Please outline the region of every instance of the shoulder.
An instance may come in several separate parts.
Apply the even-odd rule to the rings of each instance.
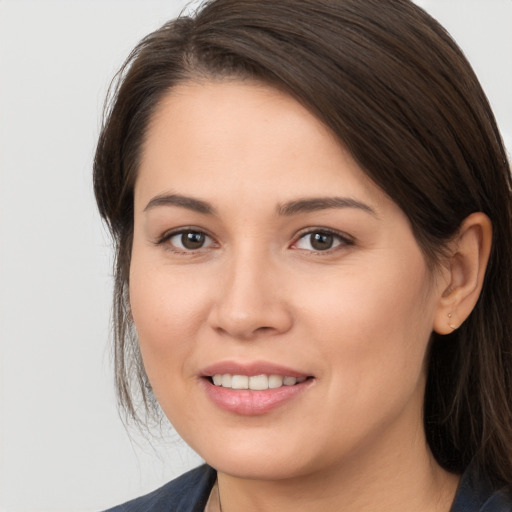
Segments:
[[[512,495],[504,488],[498,489],[492,485],[487,477],[472,463],[462,477],[452,506],[449,512],[512,512]]]
[[[146,495],[110,509],[105,512],[167,512],[171,510],[174,512],[202,512],[208,499],[210,491],[214,484],[216,479],[216,471],[207,465],[203,465],[184,474],[168,483],[156,490]]]

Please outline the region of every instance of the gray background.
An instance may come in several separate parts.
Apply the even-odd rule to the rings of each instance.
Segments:
[[[149,491],[200,460],[173,435],[154,439],[151,446],[137,433],[129,439],[116,412],[108,341],[111,282],[111,256],[108,237],[96,214],[91,187],[91,163],[100,122],[100,113],[108,82],[138,39],[178,13],[186,2],[179,0],[70,0],[53,1],[0,0],[0,508],[1,512],[95,511]],[[449,29],[473,64],[492,103],[508,147],[512,152],[512,0],[417,0]]]

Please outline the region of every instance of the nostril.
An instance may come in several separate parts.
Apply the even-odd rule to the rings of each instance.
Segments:
[[[277,329],[270,327],[265,326],[253,328],[251,327],[244,329],[244,326],[237,326],[230,326],[230,328],[221,326],[214,327],[214,330],[218,333],[222,335],[227,335],[234,336],[241,339],[251,340],[261,336],[269,335],[277,331]]]
[[[263,333],[268,332],[274,330],[272,329],[274,328],[270,327],[263,326],[256,329],[255,332],[261,332]]]

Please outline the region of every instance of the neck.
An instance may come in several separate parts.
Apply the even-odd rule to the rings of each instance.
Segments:
[[[268,512],[278,510],[282,512],[309,512],[316,509],[325,512],[339,512],[341,503],[345,512],[373,512],[377,510],[384,512],[403,512],[413,510],[420,512],[448,512],[457,488],[459,477],[448,473],[439,466],[428,449],[422,428],[418,428],[418,435],[406,440],[394,437],[388,440],[388,446],[370,446],[356,451],[340,465],[278,481],[247,479],[239,478],[218,472],[219,494],[223,512]]]

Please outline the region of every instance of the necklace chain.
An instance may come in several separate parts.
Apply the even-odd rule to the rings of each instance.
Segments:
[[[221,501],[220,494],[220,488],[218,480],[217,483],[217,494],[218,498],[219,512],[223,512]]]

